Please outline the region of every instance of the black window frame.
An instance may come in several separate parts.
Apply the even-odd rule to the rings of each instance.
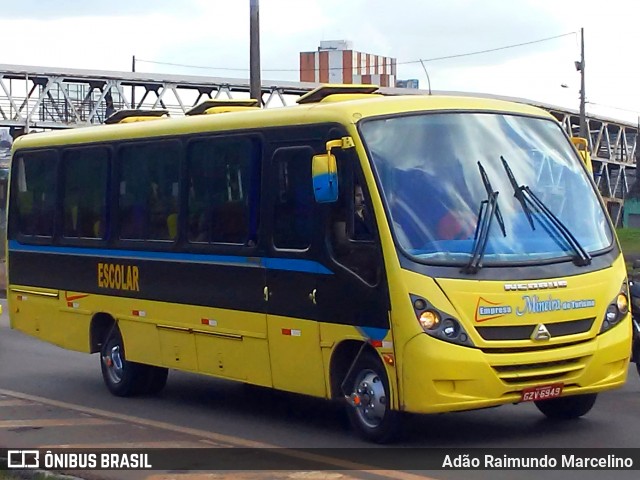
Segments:
[[[55,243],[62,246],[83,246],[102,247],[107,246],[110,240],[112,228],[112,220],[111,211],[113,208],[111,197],[112,175],[114,154],[113,149],[109,144],[103,143],[94,143],[83,145],[75,145],[68,148],[60,149],[57,186],[59,190],[56,205],[56,239]],[[96,149],[105,150],[107,157],[107,183],[105,193],[105,211],[103,217],[106,224],[104,231],[104,237],[100,238],[82,237],[68,237],[64,235],[64,201],[63,192],[65,192],[65,159],[68,153],[83,150],[98,150]]]
[[[59,212],[57,207],[59,194],[60,148],[45,147],[47,148],[18,150],[12,155],[12,166],[16,165],[16,160],[26,155],[35,154],[50,154],[54,157],[52,159],[55,181],[53,195],[54,214],[52,221],[52,233],[50,236],[40,235],[29,235],[25,234],[20,231],[18,208],[18,200],[17,196],[19,192],[17,183],[19,180],[19,174],[15,171],[11,172],[10,199],[10,209],[8,213],[8,229],[7,234],[9,240],[16,239],[20,244],[41,245],[52,245],[56,243],[58,227],[57,228]]]
[[[258,243],[262,192],[262,185],[261,181],[262,175],[263,141],[256,133],[234,131],[231,135],[225,134],[203,135],[188,137],[185,148],[185,209],[184,242],[189,249],[202,250],[209,250],[213,248],[236,249],[253,248]],[[249,162],[249,172],[248,187],[245,192],[248,197],[246,208],[246,229],[247,238],[242,242],[237,242],[212,239],[210,235],[208,240],[196,241],[190,238],[189,210],[190,176],[193,149],[198,145],[209,142],[218,143],[236,141],[248,143],[250,149]]]
[[[204,134],[188,135],[183,138],[183,170],[182,207],[179,219],[181,236],[179,246],[181,252],[200,254],[212,254],[246,256],[256,256],[260,248],[263,225],[262,226],[264,195],[263,174],[265,158],[265,143],[262,130],[248,129],[214,132],[208,132]],[[189,169],[189,154],[193,143],[208,141],[233,140],[235,139],[248,140],[252,146],[251,156],[252,166],[250,185],[256,190],[249,193],[258,196],[255,200],[249,199],[249,238],[253,234],[255,238],[250,242],[241,243],[209,242],[193,242],[189,240],[188,235],[189,226],[188,221]]]
[[[184,178],[183,174],[185,153],[184,141],[179,135],[169,137],[148,137],[123,141],[114,144],[114,153],[112,158],[110,202],[110,246],[121,249],[161,251],[176,250],[181,239],[180,216],[183,201],[182,197]],[[178,171],[178,226],[176,238],[172,239],[144,239],[120,238],[122,227],[120,220],[120,182],[122,169],[123,151],[128,148],[149,145],[156,146],[163,143],[175,144],[177,148]]]
[[[314,221],[318,213],[318,206],[313,196],[312,181],[313,181],[312,170],[312,157],[318,152],[307,142],[300,142],[300,143],[289,145],[276,146],[271,153],[269,162],[270,170],[268,188],[270,192],[270,229],[268,237],[269,246],[270,250],[284,254],[298,254],[304,256],[309,256],[316,243],[318,222]],[[309,153],[309,166],[310,172],[308,186],[311,191],[310,213],[308,218],[309,244],[303,248],[284,247],[276,245],[275,241],[276,223],[277,225],[276,212],[277,196],[279,188],[279,165],[276,161],[279,153],[285,151],[304,151]]]

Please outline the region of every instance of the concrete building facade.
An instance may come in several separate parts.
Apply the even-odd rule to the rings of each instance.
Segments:
[[[351,84],[372,84],[387,87],[396,87],[396,59],[362,52],[354,51],[351,42],[343,40],[335,41],[321,41],[317,51],[300,53],[300,82]]]

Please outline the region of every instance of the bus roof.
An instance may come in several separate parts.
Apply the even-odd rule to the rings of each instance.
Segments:
[[[308,124],[326,122],[336,122],[344,124],[355,124],[364,119],[377,116],[415,112],[458,111],[480,111],[512,113],[554,119],[549,113],[537,107],[519,103],[493,99],[470,97],[409,95],[395,96],[344,94],[345,101],[339,101],[339,95],[332,95],[319,102],[280,108],[262,109],[226,113],[218,115],[202,115],[168,118],[161,121],[105,125],[26,135],[19,138],[14,142],[13,149],[38,148],[50,146],[81,144],[128,139],[168,136],[183,134],[242,129],[246,130],[266,127]]]

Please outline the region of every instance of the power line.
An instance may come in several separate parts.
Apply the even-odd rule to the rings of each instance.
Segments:
[[[240,71],[249,71],[249,68],[240,68],[218,67],[210,67],[194,65],[174,63],[170,62],[165,62],[135,58],[137,62],[139,62],[162,65],[181,67],[198,69],[215,70]],[[263,69],[263,71],[268,71],[270,70]],[[285,69],[281,71],[286,71]]]
[[[537,40],[526,42],[490,49],[472,52],[453,55],[438,57],[427,59],[421,59],[425,62],[442,60],[462,57],[486,53],[498,51],[512,48],[534,44],[548,41],[572,35],[576,35],[577,32],[570,32],[562,34]],[[404,62],[407,63],[416,63],[415,60],[411,62]]]
[[[570,32],[562,34],[531,41],[494,48],[452,55],[406,61],[400,62],[396,62],[396,65],[400,65],[415,64],[423,62],[430,62],[469,56],[499,51],[549,41],[572,35],[576,35],[577,32]],[[249,68],[211,67],[158,61],[141,59],[135,61],[153,64],[189,68],[212,70],[237,71],[248,72]],[[263,72],[298,72],[300,69],[262,69]],[[344,67],[331,67],[326,70],[342,70]],[[313,69],[314,71],[320,69]],[[379,66],[385,66],[384,64]]]
[[[615,106],[598,103],[589,101],[587,101],[588,104],[608,108],[633,113],[640,115],[640,110],[634,110]]]

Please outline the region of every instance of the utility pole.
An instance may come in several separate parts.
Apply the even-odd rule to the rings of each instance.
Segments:
[[[131,85],[131,108],[134,109],[135,107],[135,85]],[[133,55],[132,58],[132,72],[136,72],[136,62],[135,55]]]
[[[422,59],[420,59],[420,62],[422,66],[424,71],[427,78],[428,84],[428,94],[431,95],[432,95],[430,78],[427,70]]]
[[[27,92],[25,102],[25,124],[24,133],[27,134],[29,133],[29,97],[30,95],[28,90],[28,86],[29,78],[28,74],[25,74],[25,85]]]
[[[250,98],[259,100],[259,105],[262,106],[261,76],[260,67],[260,42],[259,19],[259,0],[250,0]]]
[[[585,76],[585,64],[584,41],[584,28],[581,28],[581,56],[580,63],[576,62],[576,67],[579,71],[581,75],[580,102],[580,128],[579,133],[580,137],[587,139],[591,144],[589,137],[589,132],[587,131],[586,112]]]

